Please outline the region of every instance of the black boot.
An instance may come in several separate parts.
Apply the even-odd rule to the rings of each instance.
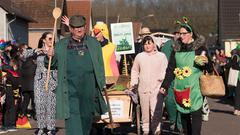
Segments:
[[[35,135],[45,135],[44,130],[45,129],[38,129],[35,131]]]
[[[49,130],[47,133],[47,135],[56,135],[56,130]]]

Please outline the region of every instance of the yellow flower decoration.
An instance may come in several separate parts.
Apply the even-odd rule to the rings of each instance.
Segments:
[[[178,76],[182,75],[182,72],[180,68],[175,68],[174,73],[177,77]]]
[[[183,106],[187,108],[190,108],[191,106],[191,102],[190,98],[188,99],[184,98],[182,101]]]
[[[181,75],[178,76],[176,76],[177,78],[181,80],[185,78]]]
[[[192,72],[191,68],[187,67],[183,67],[182,71],[182,75],[185,77],[189,77],[192,73]]]
[[[190,68],[186,66],[181,69],[179,68],[175,68],[174,73],[176,77],[177,78],[181,80],[185,78],[185,77],[189,77],[192,73],[192,72],[191,68]]]

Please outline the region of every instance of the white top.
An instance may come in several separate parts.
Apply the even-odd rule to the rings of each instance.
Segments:
[[[153,53],[149,54],[151,53],[142,52],[137,55],[134,61],[133,68],[132,66],[131,73],[131,86],[137,85],[138,83],[138,91],[141,92],[148,92],[152,91],[156,89],[159,89],[165,77],[166,69],[168,65],[168,61],[164,53],[159,52]]]

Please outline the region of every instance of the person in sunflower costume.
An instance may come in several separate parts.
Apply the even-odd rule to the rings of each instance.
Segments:
[[[212,68],[212,64],[208,55],[207,49],[205,45],[205,41],[204,37],[199,35],[195,33],[193,27],[188,23],[188,19],[184,17],[182,23],[178,21],[179,27],[180,38],[174,42],[174,50],[171,54],[168,67],[166,72],[166,76],[160,89],[161,93],[165,94],[166,90],[170,87],[171,83],[173,83],[174,98],[176,105],[177,111],[179,111],[181,116],[181,121],[183,128],[184,134],[189,135],[201,135],[202,117],[202,113],[203,97],[200,90],[199,79],[201,75],[203,70],[207,70],[207,71],[211,72]]]

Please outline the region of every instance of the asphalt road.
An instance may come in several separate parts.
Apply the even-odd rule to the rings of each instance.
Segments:
[[[233,109],[231,100],[226,100],[212,99],[208,98],[209,105],[211,110],[209,120],[208,122],[203,122],[202,131],[202,135],[240,135],[240,116],[237,116],[233,115]],[[32,128],[30,129],[18,129],[18,131],[5,133],[5,135],[34,135],[34,132],[36,128],[36,122],[33,120],[31,120]],[[115,130],[115,134],[136,134],[136,130],[129,125],[131,124],[121,124],[121,128]],[[178,133],[176,132],[171,132],[167,129],[169,129],[167,122],[165,119],[163,127],[162,135],[178,135]],[[65,130],[64,129],[64,121],[58,120],[57,122],[57,126],[58,130],[57,135],[64,135]]]

